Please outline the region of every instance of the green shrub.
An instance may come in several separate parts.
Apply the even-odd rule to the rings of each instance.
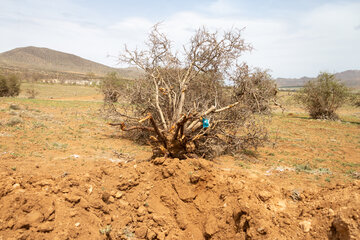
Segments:
[[[305,109],[309,112],[310,116],[315,119],[329,119],[334,120],[339,119],[335,111],[344,104],[349,94],[349,90],[341,83],[336,79],[334,75],[324,72],[320,73],[316,79],[308,82],[305,85],[299,92],[296,96],[297,101],[304,105]]]
[[[5,96],[7,96],[8,95],[8,91],[7,80],[4,76],[0,75],[0,97]]]
[[[18,96],[20,92],[20,88],[21,82],[19,78],[15,75],[6,76],[0,75],[0,97],[11,97]]]
[[[114,103],[118,101],[118,99],[121,95],[121,94],[124,90],[124,88],[126,88],[124,80],[115,72],[112,72],[107,74],[105,78],[103,80],[100,86],[101,90],[104,95],[104,102],[109,103]]]
[[[351,104],[355,106],[356,107],[360,107],[360,92],[356,93],[353,93],[350,98],[350,100]]]
[[[8,122],[7,123],[8,126],[15,126],[15,125],[23,123],[23,119],[17,116],[13,116],[15,117],[10,118]]]

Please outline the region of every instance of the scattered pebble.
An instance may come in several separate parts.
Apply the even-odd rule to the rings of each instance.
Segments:
[[[119,191],[117,193],[116,191],[115,198],[120,199],[123,195],[123,193]]]
[[[300,222],[299,224],[302,230],[306,233],[310,231],[311,227],[311,222],[309,221],[303,220],[305,221]]]
[[[93,192],[93,188],[91,184],[88,190],[88,193],[91,194]]]

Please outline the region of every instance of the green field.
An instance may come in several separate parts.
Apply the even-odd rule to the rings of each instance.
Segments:
[[[48,84],[35,83],[22,83],[21,88],[21,92],[19,98],[28,98],[27,89],[35,89],[39,94],[35,98],[42,99],[50,99],[71,98],[82,97],[87,96],[91,96],[100,94],[99,89],[96,87],[85,86],[73,85]]]

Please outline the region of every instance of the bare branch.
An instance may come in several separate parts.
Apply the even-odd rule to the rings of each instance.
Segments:
[[[146,135],[150,142],[155,156],[167,156],[185,158],[193,154],[208,156],[214,156],[220,153],[234,153],[243,146],[257,146],[263,141],[262,128],[256,127],[257,121],[252,121],[254,110],[261,112],[265,109],[267,110],[270,102],[269,98],[277,93],[273,90],[269,75],[263,71],[252,72],[246,64],[236,65],[244,51],[250,51],[252,47],[243,40],[241,30],[237,29],[221,32],[211,32],[204,28],[197,30],[187,45],[183,47],[184,51],[180,54],[172,49],[172,44],[165,34],[159,31],[159,23],[152,28],[146,43],[147,48],[140,51],[136,49],[132,51],[125,47],[125,51],[120,60],[132,64],[145,71],[144,77],[133,82],[131,87],[125,91],[130,100],[128,105],[131,110],[121,112],[121,121],[125,120],[129,127],[120,124],[124,131],[136,130],[153,133]],[[210,127],[204,128],[202,121],[206,116],[211,122]],[[225,85],[225,79],[230,79],[234,83],[231,87]],[[121,95],[122,91],[116,89],[116,94]],[[240,127],[243,132],[234,131]],[[149,114],[144,118],[145,113]]]
[[[121,130],[124,131],[141,130],[143,130],[155,132],[156,131],[152,128],[144,126],[136,126],[126,127],[124,122],[120,123],[109,123],[109,125],[114,126],[120,126]]]

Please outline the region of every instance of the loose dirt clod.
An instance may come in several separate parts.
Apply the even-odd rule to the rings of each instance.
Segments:
[[[303,221],[299,223],[300,226],[305,233],[309,232],[311,228],[311,222],[309,221]]]

